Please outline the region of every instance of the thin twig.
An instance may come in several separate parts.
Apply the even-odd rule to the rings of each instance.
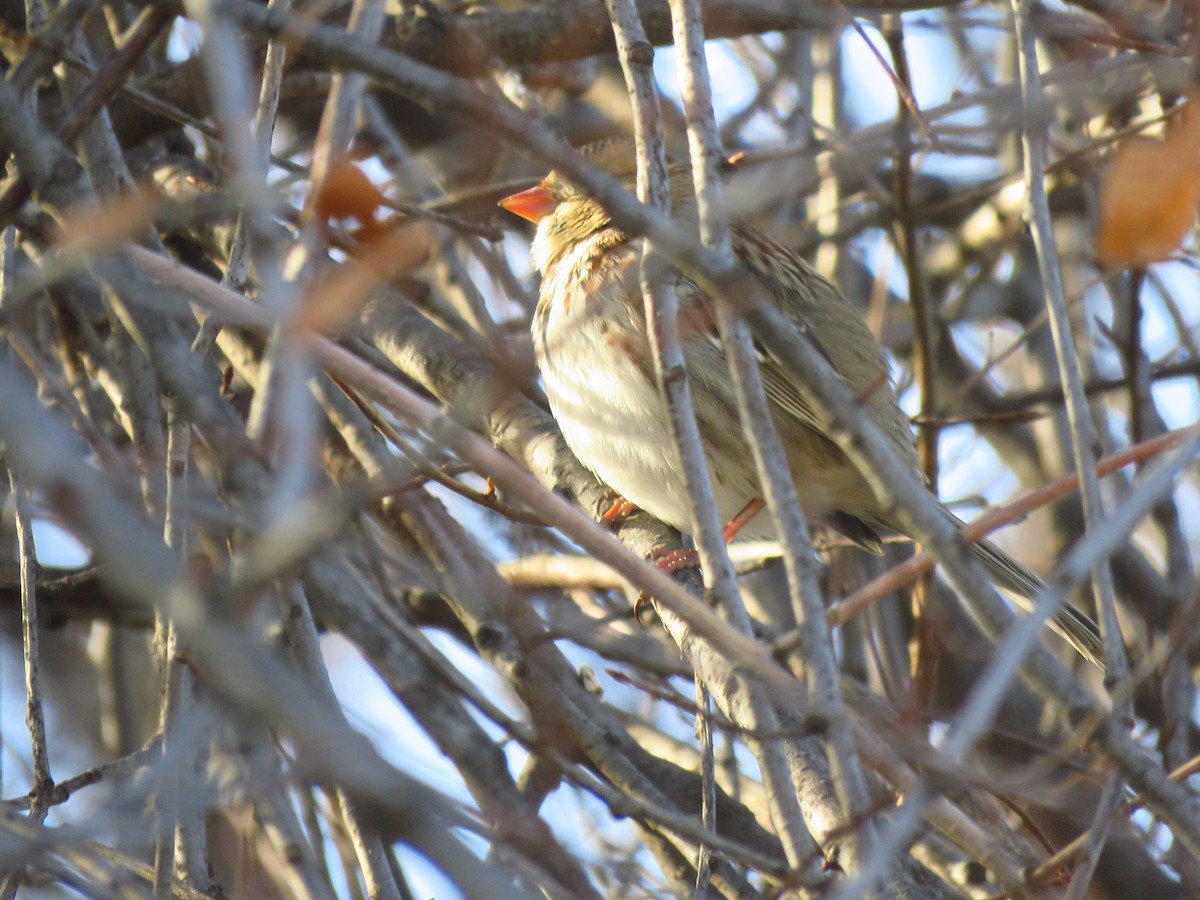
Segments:
[[[1076,471],[1081,475],[1081,496],[1085,527],[1089,532],[1106,517],[1096,474],[1096,462],[1102,452],[1083,390],[1083,381],[1067,306],[1045,184],[1045,128],[1030,115],[1041,98],[1041,79],[1036,49],[1036,38],[1029,20],[1031,5],[1029,0],[1012,0],[1023,107],[1026,117],[1022,132],[1025,177],[1028,196],[1028,213],[1066,405],[1072,456]],[[1105,646],[1106,680],[1109,685],[1116,684],[1128,676],[1128,666],[1117,616],[1111,565],[1101,560],[1097,565],[1093,578]],[[1121,709],[1119,715],[1131,717],[1132,709]]]
[[[1028,492],[1015,500],[992,509],[968,523],[963,529],[964,536],[971,541],[977,540],[1008,524],[1024,519],[1032,512],[1079,489],[1078,475],[1068,475]],[[893,568],[831,606],[827,613],[832,624],[842,624],[863,611],[866,607],[901,588],[937,563],[935,557],[927,553],[920,553]],[[1153,457],[1177,446],[1184,441],[1190,431],[1186,429],[1170,433],[1104,458],[1097,464],[1097,474],[1102,477],[1110,475],[1124,467]],[[795,646],[799,636],[794,634],[778,638],[781,649]]]
[[[745,321],[728,304],[720,303],[715,312],[736,393],[739,414],[774,525],[781,542],[792,607],[804,635],[805,671],[811,693],[832,708],[826,734],[833,781],[842,808],[840,826],[854,828],[844,865],[851,870],[869,855],[874,827],[867,817],[870,799],[841,694],[837,666],[824,616],[812,541],[762,381],[753,340]],[[676,43],[681,53],[681,91],[684,101],[702,241],[723,267],[735,267],[729,220],[719,168],[724,158],[713,113],[711,87],[704,59],[704,34],[697,0],[674,0],[671,4]]]
[[[1171,488],[1180,469],[1192,463],[1200,451],[1200,428],[1194,428],[1172,457],[1159,462],[1134,492],[1114,508],[1102,526],[1072,548],[1047,584],[1033,611],[1021,620],[1002,638],[990,663],[972,687],[967,703],[955,718],[939,749],[950,765],[959,765],[980,735],[991,725],[1008,689],[1039,640],[1039,634],[1046,621],[1057,610],[1080,581],[1088,578],[1098,560],[1104,559]],[[878,867],[886,854],[896,854],[916,836],[922,812],[934,794],[933,785],[924,779],[906,792],[905,799],[884,831],[880,852],[873,862]],[[834,896],[854,898],[868,883],[864,877]],[[1101,727],[1111,733],[1123,728],[1123,722],[1106,715]],[[1144,760],[1148,772],[1153,762]]]
[[[26,698],[26,723],[32,747],[34,783],[29,793],[32,801],[28,820],[38,826],[44,821],[50,809],[48,799],[52,794],[54,786],[50,770],[40,680],[39,635],[36,594],[37,562],[27,498],[14,470],[9,468],[9,485],[13,502],[20,565],[24,675]],[[21,880],[20,868],[6,872],[0,888],[0,897],[7,900],[15,896]]]
[[[735,628],[748,638],[752,633],[750,619],[741,600],[735,573],[722,537],[722,527],[693,404],[677,316],[677,296],[672,272],[663,266],[653,239],[644,241],[640,276],[656,378],[666,403],[672,433],[681,463],[694,521],[694,533],[706,586]],[[653,50],[646,38],[632,0],[607,0],[619,54],[634,105],[635,134],[638,145],[638,197],[659,213],[668,214],[672,203],[671,186],[662,141],[656,82],[652,68]],[[788,761],[778,743],[752,742],[789,863],[808,881],[816,883],[821,877],[814,865],[818,848],[805,823],[788,770]],[[744,682],[746,713],[754,730],[773,731],[778,725],[776,715],[757,686]],[[687,646],[686,631],[672,627],[675,619],[667,616],[665,623],[681,646]],[[697,653],[694,664],[704,660]],[[704,668],[696,666],[703,679]]]

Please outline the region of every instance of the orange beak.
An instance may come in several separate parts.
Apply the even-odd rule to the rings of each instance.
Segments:
[[[540,184],[534,187],[510,196],[500,201],[498,205],[515,214],[531,222],[537,222],[555,209],[557,203],[546,188]]]

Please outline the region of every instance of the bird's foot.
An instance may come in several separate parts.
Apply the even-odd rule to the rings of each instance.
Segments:
[[[616,491],[611,491],[612,503],[610,507],[601,517],[601,521],[610,527],[618,524],[625,518],[638,511],[639,507],[635,504],[621,496]]]
[[[677,549],[657,548],[651,552],[650,558],[661,572],[667,575],[671,575],[682,569],[699,567],[699,555],[695,549]]]
[[[699,555],[695,549],[672,549],[658,548],[651,552],[650,558],[664,574],[671,575],[682,569],[699,567]],[[723,538],[728,544],[752,518],[765,508],[765,503],[762,499],[754,498],[723,528]],[[604,517],[604,521],[610,523],[638,508],[620,497]],[[636,600],[633,611],[635,620],[641,625],[641,612],[650,599],[646,592],[641,592]],[[631,506],[633,510],[622,510],[625,505]]]
[[[655,564],[657,568],[665,574],[671,575],[680,570],[699,566],[699,555],[694,549],[674,549],[658,548],[651,552],[650,558]],[[638,596],[635,602],[633,613],[635,620],[642,625],[641,613],[650,600],[649,595],[643,591]]]

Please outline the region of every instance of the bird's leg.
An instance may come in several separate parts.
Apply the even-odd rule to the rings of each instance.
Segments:
[[[684,568],[699,567],[699,554],[693,549],[657,549],[651,552],[650,559],[655,562],[656,567],[665,574],[670,575]],[[726,544],[730,543],[752,518],[765,508],[765,501],[759,498],[753,498],[729,522],[721,532]],[[645,592],[641,592],[635,602],[634,613],[635,620],[641,623],[640,612],[649,599]]]
[[[601,516],[601,520],[605,525],[613,526],[640,509],[637,505],[626,499],[616,492],[610,489],[612,504],[608,510]]]
[[[730,521],[723,530],[723,538],[726,544],[730,543],[752,518],[765,508],[765,500],[758,498],[754,498],[747,503]]]

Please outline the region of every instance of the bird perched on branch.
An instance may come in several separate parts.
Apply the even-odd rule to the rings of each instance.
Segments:
[[[615,224],[603,206],[555,171],[535,187],[502,200],[501,206],[537,224],[530,255],[543,280],[532,326],[534,347],[551,409],[571,450],[596,476],[632,503],[686,533],[692,528],[689,498],[671,434],[667,407],[656,382],[640,283],[642,242]],[[890,438],[896,452],[914,471],[920,473],[912,432],[891,385],[887,357],[857,309],[797,255],[752,227],[734,222],[731,229],[735,259],[757,278],[765,293],[812,340],[861,401],[863,409]],[[805,514],[873,552],[882,552],[881,533],[903,531],[850,460],[826,434],[804,390],[767,352],[759,353],[764,386]],[[709,297],[684,277],[678,282],[679,330],[695,411],[721,517],[733,523],[761,505],[762,488],[738,418],[734,389]],[[1027,602],[1043,589],[1040,579],[991,543],[983,539],[972,546],[998,584]],[[636,180],[635,146],[629,140],[611,140],[583,148],[580,153],[633,191]],[[1103,657],[1098,629],[1088,617],[1068,606],[1051,625],[1092,662]],[[673,218],[695,230],[696,206],[689,168],[672,162],[669,168]],[[760,514],[740,523],[739,538],[774,538],[770,516]]]

